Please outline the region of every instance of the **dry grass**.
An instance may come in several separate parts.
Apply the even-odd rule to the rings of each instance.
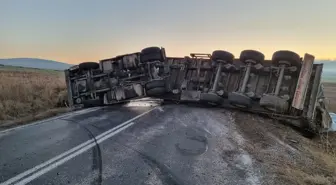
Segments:
[[[261,166],[261,174],[263,174],[263,184],[286,185],[331,185],[336,184],[336,133],[329,133],[313,139],[304,138],[301,133],[288,126],[282,124],[274,120],[262,118],[251,114],[236,112],[234,115],[235,122],[239,131],[246,140],[245,146],[242,147],[257,161],[256,166]],[[245,120],[249,120],[247,125]],[[328,142],[328,147],[325,143]]]
[[[47,71],[37,71],[1,70],[0,73],[0,126],[7,122],[12,122],[19,119],[32,121],[34,118],[38,119],[38,115],[51,109],[54,109],[60,106],[59,102],[66,98],[66,88],[63,72]],[[41,117],[47,117],[46,115]]]

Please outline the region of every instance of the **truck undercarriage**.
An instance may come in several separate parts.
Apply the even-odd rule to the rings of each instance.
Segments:
[[[324,64],[314,64],[314,56],[307,54],[302,58],[294,52],[282,50],[274,53],[271,60],[266,60],[263,54],[254,50],[246,50],[242,51],[239,58],[235,58],[229,51],[217,50],[210,54],[193,53],[186,57],[166,57],[164,48],[154,47],[144,48],[141,52],[132,53],[102,60],[98,63],[90,62],[80,64],[65,71],[70,106],[100,106],[126,102],[147,97],[159,98],[167,102],[194,103],[239,110],[268,116],[279,120],[286,121],[300,128],[316,133],[328,130],[332,122],[324,102],[323,91],[321,84],[321,75]]]

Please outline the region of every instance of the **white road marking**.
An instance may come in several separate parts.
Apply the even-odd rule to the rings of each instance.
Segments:
[[[96,146],[96,143],[92,143],[88,145],[75,152],[48,166],[26,178],[23,179],[17,183],[14,184],[18,185],[24,185],[28,183],[46,173],[54,169],[68,161],[77,156]],[[129,127],[135,124],[135,122],[131,122],[125,126],[105,136],[98,140],[97,141],[98,144],[115,135]]]
[[[57,161],[57,160],[64,161],[64,162],[60,163],[59,165],[64,163],[65,162],[82,153],[93,147],[91,145],[95,146],[94,139],[91,139],[87,141],[63,153],[47,161],[28,170],[22,173],[21,173],[14,177],[0,184],[3,185],[8,185],[17,181],[47,166]],[[126,121],[119,125],[101,134],[96,137],[97,142],[99,141],[101,142],[121,131],[134,124],[133,121],[143,116],[156,109],[158,108],[156,107],[154,108],[149,110],[127,121]],[[83,151],[83,149],[89,147],[87,146],[91,146],[91,147]],[[64,160],[68,158],[70,156],[74,156],[65,161]],[[75,154],[79,151],[83,152],[77,154]],[[51,168],[51,169],[45,172],[45,173],[49,171],[54,168]],[[100,141],[100,140],[104,138],[105,138],[104,140]],[[44,170],[45,169],[42,169],[40,172]],[[106,136],[110,136],[108,137],[106,138]],[[32,176],[35,175],[34,173]],[[21,180],[24,181],[25,179]]]
[[[39,121],[32,122],[32,123],[7,129],[0,131],[0,135],[1,134],[9,132],[31,126],[47,122],[62,118],[69,116],[74,116],[80,114],[82,114],[90,112],[101,109],[101,107],[92,107],[94,108],[89,108],[81,110],[65,113],[60,115],[49,118],[44,119]]]
[[[158,107],[158,109],[160,112],[164,112],[163,108],[162,107]]]

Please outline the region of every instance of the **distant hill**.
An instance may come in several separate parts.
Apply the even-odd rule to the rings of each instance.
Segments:
[[[324,64],[323,71],[326,72],[335,72],[336,74],[336,61],[316,61],[316,63],[322,63]]]
[[[325,64],[323,66],[322,81],[329,82],[336,82],[336,61],[316,61],[316,63],[321,63]]]
[[[18,66],[23,67],[31,68],[44,69],[60,70],[64,70],[72,66],[71,64],[64,63],[51,60],[40,59],[34,58],[12,58],[10,59],[0,59],[0,65]]]

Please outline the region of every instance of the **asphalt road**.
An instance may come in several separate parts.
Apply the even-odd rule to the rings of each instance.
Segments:
[[[0,184],[58,184],[118,184],[122,185],[145,184],[175,184],[179,185],[230,184],[240,185],[259,184],[261,177],[257,166],[251,156],[240,147],[245,141],[235,129],[234,122],[230,114],[222,109],[194,107],[183,105],[165,105],[154,107],[124,107],[120,106],[100,108],[95,108],[84,110],[12,130],[0,132]]]

